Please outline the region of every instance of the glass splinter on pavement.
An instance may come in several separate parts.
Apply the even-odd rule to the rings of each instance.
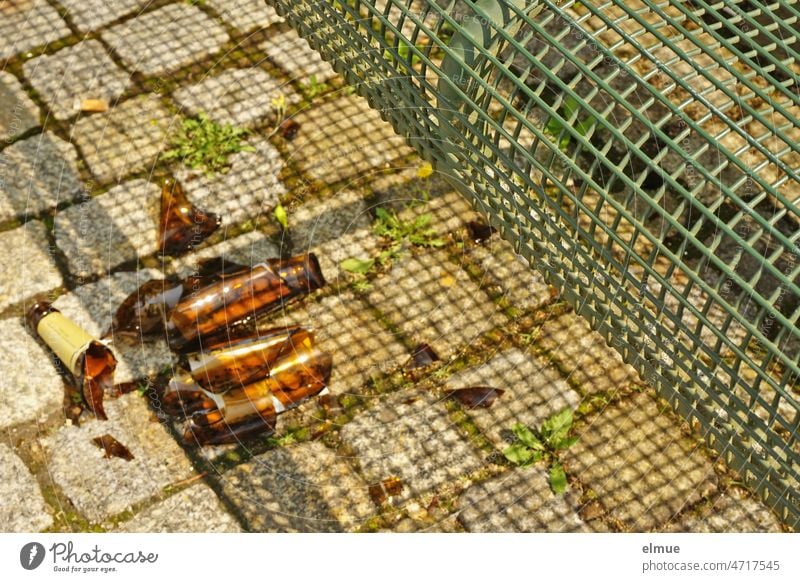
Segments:
[[[162,399],[163,410],[173,416],[190,420],[183,435],[187,444],[217,444],[237,441],[255,434],[274,432],[278,414],[323,391],[329,381],[332,365],[331,355],[317,348],[312,331],[299,327],[271,329],[261,335],[237,340],[187,357],[185,363],[189,371],[182,370],[174,376],[165,390]]]
[[[194,207],[187,198],[180,183],[172,179],[166,179],[162,187],[160,227],[160,247],[162,254],[172,256],[180,256],[200,244],[221,226],[221,218],[213,213],[203,211]]]
[[[103,406],[103,397],[106,390],[113,388],[113,378],[117,363],[112,351],[104,344],[94,338],[46,302],[38,302],[27,312],[27,322],[31,329],[35,331],[41,339],[57,356],[66,367],[74,384],[80,391],[85,405],[101,420],[107,419]]]
[[[220,259],[210,259],[201,263],[197,273],[182,281],[168,280],[152,280],[145,283],[123,301],[114,315],[111,327],[104,337],[109,337],[113,334],[136,339],[160,336],[168,330],[171,348],[183,353],[199,350],[201,339],[208,346],[214,344],[215,338],[229,339],[234,331],[247,330],[247,325],[258,316],[280,307],[292,299],[309,293],[322,287],[325,283],[316,255],[308,254],[283,260],[275,259],[250,267]]]
[[[92,441],[95,445],[104,450],[104,454],[105,458],[117,457],[129,461],[133,460],[134,456],[127,447],[118,441],[112,436],[109,433],[104,435],[93,438]]]
[[[456,400],[469,409],[480,408],[488,408],[492,406],[496,399],[503,395],[505,391],[501,389],[498,389],[486,386],[478,386],[454,390],[448,393],[448,397]]]
[[[179,301],[170,314],[166,325],[172,349],[182,352],[197,351],[202,341],[214,341],[215,337],[230,337],[231,332],[244,327],[258,316],[281,307],[289,300],[309,293],[322,287],[325,283],[316,255],[312,253],[285,259],[270,259],[244,272],[221,276],[218,281],[197,289]]]
[[[407,369],[417,369],[429,366],[437,361],[441,361],[439,357],[429,344],[425,343],[420,343],[414,348],[411,359],[407,365]]]

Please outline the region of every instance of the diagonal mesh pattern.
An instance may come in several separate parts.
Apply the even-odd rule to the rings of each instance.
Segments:
[[[798,210],[800,155],[800,98],[797,34],[800,5],[796,0],[730,2],[661,0],[557,2],[546,0],[378,0],[300,1],[268,0],[437,170],[446,174],[529,263],[540,271],[722,456],[793,527],[800,525],[800,394],[797,383],[800,367]]]

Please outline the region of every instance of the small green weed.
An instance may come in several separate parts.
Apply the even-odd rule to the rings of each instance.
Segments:
[[[365,259],[357,258],[349,258],[342,261],[339,265],[343,270],[356,275],[353,285],[354,290],[361,291],[369,289],[369,283],[365,280],[366,275],[376,267],[385,265],[404,254],[409,246],[427,247],[431,248],[444,246],[445,240],[436,237],[436,231],[430,225],[433,218],[431,214],[423,214],[412,220],[404,221],[395,213],[382,208],[376,208],[377,220],[373,230],[379,236],[383,237],[386,241],[385,247],[376,258]]]
[[[281,203],[278,203],[273,212],[273,214],[277,222],[282,226],[284,230],[288,230],[288,215],[285,209]]]
[[[566,151],[571,141],[572,137],[567,131],[562,122],[557,117],[551,117],[546,125],[543,132],[552,137],[562,151]],[[580,109],[578,101],[571,96],[567,96],[563,101],[558,111],[559,115],[568,122]],[[593,115],[589,115],[581,121],[577,122],[574,127],[580,135],[585,136],[591,128],[597,122]]]
[[[568,436],[573,424],[572,409],[566,408],[549,418],[542,424],[541,429],[537,432],[519,423],[515,424],[511,429],[517,440],[503,451],[505,458],[515,465],[522,467],[528,467],[539,461],[546,461],[549,467],[550,486],[554,493],[561,494],[566,490],[567,483],[566,474],[557,456],[558,451],[565,450],[577,442],[578,438]]]
[[[242,142],[249,134],[248,130],[227,124],[221,125],[209,119],[204,113],[200,113],[196,118],[185,119],[178,130],[173,136],[171,142],[171,148],[161,155],[163,160],[179,160],[186,166],[192,169],[201,170],[210,175],[216,172],[224,172],[229,166],[229,156],[236,153],[247,151],[255,151],[253,147],[247,145]]]
[[[303,88],[309,99],[312,100],[329,90],[330,86],[324,82],[319,82],[316,75],[311,75],[306,84],[303,84]]]

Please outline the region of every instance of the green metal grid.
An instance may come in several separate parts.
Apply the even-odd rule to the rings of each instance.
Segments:
[[[440,0],[267,0],[439,171],[445,173],[502,234],[616,348],[790,526],[800,530],[800,361],[799,215],[800,123],[798,48],[799,1],[656,1]]]

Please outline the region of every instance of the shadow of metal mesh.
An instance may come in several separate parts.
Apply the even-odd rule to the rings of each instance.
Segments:
[[[795,528],[800,521],[798,365],[798,221],[799,111],[797,31],[798,2],[614,1],[598,2],[404,0],[268,1],[425,157],[488,214],[491,222],[631,364],[690,422],[759,495]]]

